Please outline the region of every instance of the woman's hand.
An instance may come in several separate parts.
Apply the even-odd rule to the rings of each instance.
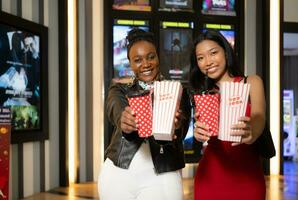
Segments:
[[[233,143],[232,142],[232,146],[235,146],[240,144],[241,143],[250,144],[251,144],[257,139],[253,137],[253,135],[251,125],[251,118],[249,117],[240,117],[237,124],[232,125],[231,130],[231,135],[236,136],[241,136],[242,138],[240,143]]]
[[[197,120],[194,125],[194,135],[195,139],[199,141],[204,142],[209,140],[211,135],[209,131],[209,127],[206,125],[202,123],[198,120]],[[198,119],[198,113],[195,114],[195,119]]]
[[[198,121],[196,121],[194,125],[194,136],[196,139],[197,140],[201,142],[204,142],[209,140],[211,135],[209,131],[209,130],[208,126]]]
[[[120,126],[123,132],[127,134],[134,132],[132,131],[137,131],[137,121],[135,117],[135,115],[132,109],[128,106],[127,105],[121,115],[120,122]]]

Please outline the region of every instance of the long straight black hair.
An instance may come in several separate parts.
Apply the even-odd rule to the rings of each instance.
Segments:
[[[194,41],[194,45],[191,56],[191,67],[190,80],[190,84],[193,89],[199,90],[203,89],[204,85],[205,74],[202,73],[199,68],[197,64],[196,53],[196,46],[200,43],[205,40],[210,40],[215,42],[224,49],[226,62],[226,69],[229,75],[229,76],[233,77],[240,76],[244,76],[244,74],[241,70],[238,64],[234,50],[226,39],[219,31],[211,29],[208,30],[200,34]],[[211,88],[215,87],[216,80],[209,78],[208,82],[209,82],[208,86],[209,88],[207,89],[213,89]]]

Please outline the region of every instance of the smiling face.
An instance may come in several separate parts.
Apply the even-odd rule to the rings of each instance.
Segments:
[[[154,81],[159,71],[159,61],[157,53],[155,46],[151,43],[146,41],[138,41],[130,48],[129,55],[129,59],[131,68],[135,74],[138,79],[145,82],[149,82]]]
[[[204,40],[196,45],[196,56],[197,64],[199,68],[202,73],[206,74],[206,71],[208,71],[208,77],[209,77],[218,81],[226,80],[230,79],[229,78],[226,68],[226,63],[225,52],[223,48],[217,43],[211,40]]]

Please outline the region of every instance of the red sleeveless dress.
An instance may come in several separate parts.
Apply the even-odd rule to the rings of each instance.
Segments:
[[[197,200],[265,200],[266,193],[266,189],[264,175],[261,166],[259,155],[254,144],[250,145],[245,144],[241,144],[237,146],[231,146],[231,142],[222,141],[217,139],[217,137],[211,137],[205,150],[202,158],[199,163],[196,174],[194,184],[194,199]],[[246,116],[250,116],[251,106],[249,102],[246,112]],[[239,77],[235,77],[234,82],[238,82],[243,78]]]

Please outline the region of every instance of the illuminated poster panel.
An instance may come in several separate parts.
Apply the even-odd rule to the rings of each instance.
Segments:
[[[113,7],[114,10],[123,10],[140,11],[151,11],[150,0],[114,0]]]
[[[192,48],[193,28],[193,22],[179,22],[161,21],[160,24],[160,61],[161,71],[164,76],[168,79],[181,81],[183,83],[188,83],[188,78],[190,67],[190,56]]]
[[[204,24],[204,28],[203,31],[205,31],[207,29],[214,29],[219,30],[222,35],[226,38],[233,48],[235,48],[235,32],[234,27],[233,25],[225,24]]]
[[[236,16],[235,5],[235,0],[203,0],[202,3],[202,14],[211,15],[221,15],[232,16]]]
[[[283,140],[284,150],[283,154],[284,156],[291,157],[295,156],[296,144],[296,119],[294,115],[294,94],[293,90],[284,90],[283,93]]]
[[[133,76],[134,74],[129,65],[129,62],[127,56],[126,41],[126,37],[129,31],[137,27],[147,31],[149,30],[148,23],[149,25],[148,21],[142,20],[132,20],[116,19],[114,20],[113,31],[113,58],[114,78],[126,77]]]
[[[160,0],[160,10],[171,11],[193,11],[193,0]]]

